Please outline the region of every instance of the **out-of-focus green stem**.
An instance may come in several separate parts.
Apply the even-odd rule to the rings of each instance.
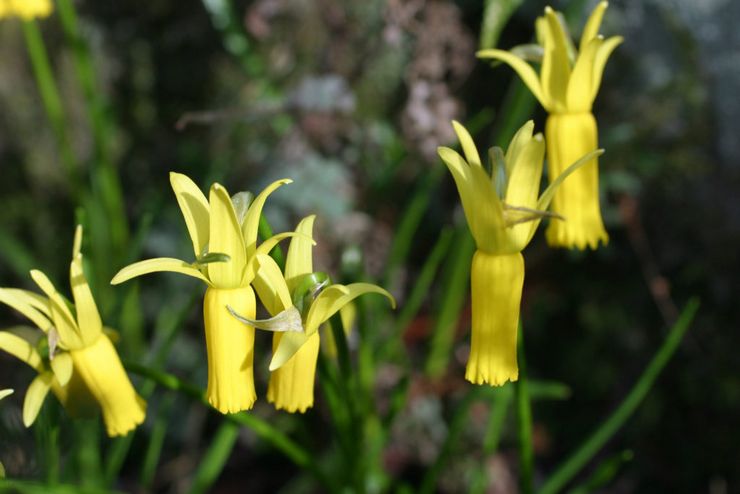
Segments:
[[[492,408],[483,444],[483,459],[480,463],[480,467],[475,470],[470,489],[470,494],[479,494],[485,492],[487,487],[487,476],[486,459],[492,456],[498,448],[502,432],[513,395],[513,386],[504,386],[490,398]]]
[[[617,474],[622,467],[633,459],[633,454],[630,450],[625,450],[607,459],[600,464],[586,481],[570,490],[567,494],[587,494],[599,491],[603,487],[609,483]]]
[[[520,463],[519,467],[520,479],[520,491],[524,494],[531,494],[533,491],[533,464],[534,466],[532,435],[532,415],[528,381],[526,370],[526,362],[524,349],[523,334],[520,323],[519,327],[518,352],[519,377],[516,386],[517,410],[517,416],[519,443],[519,453]]]
[[[24,36],[37,85],[47,116],[52,128],[67,176],[69,186],[73,196],[77,198],[80,192],[79,169],[67,135],[64,110],[48,56],[38,25],[34,20],[29,20],[22,23]]]
[[[162,400],[159,405],[154,423],[144,457],[141,473],[141,486],[149,490],[155,477],[156,472],[170,420],[170,412],[176,395],[168,392]]]
[[[215,482],[222,471],[236,443],[239,433],[240,428],[236,423],[228,421],[223,421],[219,427],[197,469],[189,492],[192,494],[201,494],[207,492]]]
[[[484,9],[479,42],[479,49],[495,48],[497,42],[500,34],[509,19],[514,12],[521,4],[524,0],[486,0]]]
[[[554,494],[562,490],[569,481],[587,464],[604,445],[624,424],[634,412],[650,390],[658,376],[680,344],[684,335],[689,328],[699,307],[698,299],[693,299],[687,304],[676,323],[671,329],[663,344],[626,397],[617,408],[584,442],[563,464],[559,466],[541,488],[540,494]]]
[[[249,428],[259,437],[272,445],[298,466],[307,470],[325,487],[334,491],[334,481],[321,470],[311,454],[287,436],[264,420],[251,413],[240,413],[224,415],[224,419]],[[160,386],[173,391],[177,391],[205,405],[210,407],[205,396],[205,391],[170,374],[152,369],[134,362],[123,362],[128,371],[139,375],[155,382]]]

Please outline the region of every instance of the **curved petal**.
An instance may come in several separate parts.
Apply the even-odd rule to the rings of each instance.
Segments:
[[[29,305],[40,312],[47,317],[51,317],[48,298],[34,292],[26,290],[14,288],[5,288],[0,290],[4,290],[12,294],[13,296]]]
[[[467,129],[458,122],[453,120],[452,125],[460,143],[466,160],[470,166],[482,167],[481,159],[471,136]]]
[[[519,76],[532,93],[544,107],[547,107],[549,102],[545,98],[540,81],[534,69],[525,61],[519,57],[506,51],[495,49],[487,49],[476,52],[477,58],[491,58],[505,63],[511,67]]]
[[[605,67],[607,61],[614,49],[623,42],[623,38],[620,36],[614,36],[603,42],[595,56],[593,64],[593,71],[591,89],[591,100],[594,100],[600,87],[602,77]]]
[[[80,336],[86,344],[91,344],[98,338],[102,330],[102,321],[95,302],[83,271],[82,260],[82,255],[78,253],[71,263],[70,268],[70,282],[76,310],[77,320]]]
[[[30,273],[32,278],[49,299],[53,323],[59,334],[62,345],[66,348],[81,347],[83,344],[76,322],[65,300],[56,290],[54,286],[44,273],[33,269]]]
[[[254,256],[257,248],[256,246],[258,234],[258,227],[262,209],[267,198],[272,192],[283,185],[293,182],[289,179],[282,179],[274,182],[268,186],[261,192],[256,197],[250,206],[248,210],[242,226],[242,233],[244,241],[246,245],[247,255],[247,259]]]
[[[394,297],[386,290],[376,285],[367,283],[354,283],[346,286],[342,285],[332,285],[320,293],[311,306],[307,315],[305,327],[306,335],[310,336],[318,330],[319,326],[347,304],[359,296],[369,293],[377,293],[385,296],[390,300],[392,308],[395,308],[396,304]]]
[[[37,326],[45,332],[52,324],[50,319],[51,315],[44,315],[31,304],[30,300],[25,299],[22,295],[18,293],[13,289],[0,288],[0,302],[5,304],[16,310],[33,322]]]
[[[517,161],[520,153],[533,138],[534,130],[534,124],[533,120],[529,120],[518,130],[510,142],[505,154],[506,172],[506,176],[510,177],[512,172],[512,168]]]
[[[14,393],[14,390],[12,389],[2,389],[4,390],[0,390],[0,400],[1,400],[10,395]]]
[[[36,349],[35,343],[15,332],[11,331],[2,331],[0,334],[0,350],[4,351],[17,358],[39,372],[44,371],[44,366],[40,355]]]
[[[245,271],[247,258],[244,241],[241,230],[230,196],[224,187],[217,183],[210,188],[210,233],[208,251],[226,254],[231,258],[228,262],[211,263],[207,266],[209,278],[215,287],[227,289],[236,288],[242,286],[242,281]]]
[[[193,246],[195,256],[197,257],[203,254],[206,246],[209,241],[210,217],[210,209],[208,201],[205,196],[196,184],[186,175],[174,172],[170,172],[170,183],[175,195],[187,227]]]
[[[173,272],[187,275],[201,280],[210,286],[213,286],[209,279],[200,271],[187,262],[173,258],[155,258],[138,262],[122,268],[114,277],[111,281],[111,285],[116,285],[124,282],[136,277],[155,272]]]
[[[598,34],[605,11],[608,6],[608,1],[600,1],[590,15],[584,27],[580,41],[579,51],[581,52],[585,51],[586,47],[591,40],[595,38]]]
[[[255,252],[255,256],[249,259],[248,259],[243,282],[244,285],[251,283],[254,278],[256,266],[255,261],[257,256],[266,255],[281,241],[290,237],[303,237],[308,240],[310,245],[315,245],[315,243],[311,237],[307,237],[301,233],[293,231],[295,232],[284,232],[273,236],[261,243]]]
[[[291,240],[286,257],[285,270],[285,278],[290,288],[295,288],[293,285],[297,277],[313,272],[312,257],[312,240],[312,235],[315,215],[311,215],[304,218],[297,226],[295,232],[304,235],[305,237],[295,237]]]
[[[304,344],[309,341],[310,336],[305,333],[291,332],[281,334],[279,343],[275,350],[269,366],[269,371],[274,371],[282,366],[294,355],[295,355]]]
[[[285,280],[276,262],[269,255],[257,255],[256,260],[258,267],[257,274],[252,284],[260,299],[269,313],[273,316],[293,306],[289,290]]]
[[[549,6],[545,8],[546,29],[543,29],[545,36],[543,62],[541,70],[541,84],[550,104],[548,111],[564,111],[564,107],[568,82],[570,75],[570,67],[567,44],[563,30],[557,15]]]
[[[24,401],[23,412],[23,422],[26,427],[30,427],[37,417],[44,400],[50,389],[54,377],[51,372],[45,372],[35,378],[28,387]]]
[[[592,96],[593,92],[592,90],[595,58],[599,49],[603,43],[603,38],[598,36],[589,42],[579,55],[568,83],[566,99],[566,105],[569,112],[578,113],[590,111],[593,101]]]
[[[533,209],[537,203],[545,152],[545,143],[542,134],[537,134],[528,142],[522,148],[516,155],[516,162],[512,164],[508,185],[505,196],[505,202],[510,205],[522,206]]]
[[[72,356],[67,352],[63,352],[61,353],[57,353],[50,361],[51,368],[57,380],[62,387],[66,386],[72,376],[73,368]]]

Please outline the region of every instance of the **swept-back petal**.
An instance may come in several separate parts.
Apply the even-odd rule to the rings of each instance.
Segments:
[[[543,107],[548,107],[548,100],[543,92],[541,83],[534,69],[525,61],[521,58],[506,51],[495,49],[487,49],[476,52],[476,56],[479,58],[500,60],[510,66],[519,76],[532,93],[539,101]],[[543,57],[548,57],[546,52]]]
[[[291,240],[286,258],[285,269],[285,278],[289,287],[293,290],[297,277],[313,272],[312,255],[312,248],[314,244],[312,240],[313,227],[315,219],[315,215],[310,215],[301,220],[297,226],[295,232],[303,236],[296,236]]]
[[[195,256],[197,257],[203,254],[206,246],[209,242],[210,216],[210,207],[208,201],[205,196],[196,184],[186,175],[174,172],[170,172],[170,181],[188,230],[193,246]]]
[[[472,138],[467,129],[458,122],[453,119],[452,123],[454,130],[459,140],[466,160],[470,166],[482,167],[482,163],[479,154]]]
[[[0,303],[6,304],[19,312],[29,319],[37,326],[44,331],[47,331],[50,326],[52,326],[51,315],[47,307],[47,314],[42,313],[36,306],[35,302],[19,290],[14,289],[0,288]]]
[[[340,285],[332,285],[320,293],[311,305],[306,319],[305,330],[308,336],[316,332],[321,324],[326,321],[344,306],[359,296],[369,293],[374,293],[383,295],[388,298],[394,309],[396,304],[394,297],[386,290],[376,285],[367,283],[354,283],[346,286]]]
[[[529,142],[533,139],[534,129],[534,124],[533,120],[529,120],[518,130],[510,142],[505,154],[506,174],[510,177],[512,172],[512,168],[517,161],[519,155]]]
[[[257,274],[252,284],[260,299],[270,314],[274,316],[283,311],[293,306],[289,290],[285,280],[277,264],[270,256],[261,254],[256,256],[256,262],[258,266]]]
[[[211,281],[197,269],[187,262],[173,258],[154,258],[137,262],[123,268],[117,273],[111,281],[111,285],[116,285],[124,282],[136,277],[155,272],[173,272],[187,275],[201,280],[212,287]]]
[[[551,181],[549,185],[540,197],[537,205],[537,209],[542,210],[546,210],[552,200],[557,189],[568,176],[582,166],[604,153],[604,149],[599,149],[585,155],[569,166],[557,177]]]
[[[83,271],[82,260],[82,255],[78,253],[71,263],[70,268],[70,280],[77,316],[77,320],[80,336],[85,344],[91,344],[98,338],[102,330],[102,321],[95,302]]]
[[[74,317],[69,309],[65,300],[56,290],[54,286],[42,271],[33,270],[29,273],[34,281],[48,297],[50,302],[50,308],[54,325],[58,332],[62,346],[66,348],[75,348],[83,346],[83,341],[80,336],[78,327]]]
[[[3,389],[1,390],[0,391],[0,400],[12,394],[13,394],[14,390],[12,389]]]
[[[242,233],[244,241],[246,245],[247,254],[247,258],[254,256],[257,248],[256,244],[257,242],[259,222],[263,206],[268,196],[275,190],[281,186],[287,184],[292,183],[292,179],[282,179],[274,182],[267,187],[255,197],[248,210],[242,226]]]
[[[245,271],[247,258],[244,241],[241,230],[241,226],[238,222],[230,196],[224,187],[217,183],[210,188],[210,226],[209,251],[223,253],[231,257],[228,262],[208,264],[208,270],[209,278],[215,287],[226,289],[236,288],[242,286],[242,281]]]
[[[294,232],[284,232],[273,236],[261,243],[257,249],[256,249],[254,257],[248,258],[243,283],[245,285],[251,283],[255,276],[256,264],[256,257],[262,255],[268,255],[271,250],[281,241],[287,238],[291,237],[295,238],[304,236],[311,246],[316,244],[310,237],[306,237],[301,233],[293,231]]]
[[[35,378],[28,387],[24,401],[23,412],[23,422],[26,427],[30,427],[37,417],[45,398],[51,387],[54,377],[51,372],[44,372]]]
[[[281,333],[279,343],[273,354],[269,367],[270,372],[282,367],[291,357],[293,357],[304,344],[309,341],[310,336],[305,333],[293,332]]]
[[[591,89],[591,100],[594,100],[599,90],[603,73],[608,59],[615,48],[623,42],[623,37],[619,36],[613,36],[604,41],[599,48],[595,56],[593,64],[593,71]]]
[[[598,36],[589,42],[579,55],[568,83],[566,100],[566,105],[569,112],[574,113],[586,112],[591,111],[591,107],[593,102],[592,91],[595,58],[599,49],[604,42],[602,37]]]
[[[564,110],[567,86],[570,75],[570,67],[567,44],[562,27],[555,13],[550,7],[546,7],[545,12],[546,23],[543,23],[544,45],[543,63],[541,68],[540,81],[544,93],[550,105],[543,105],[550,112]]]
[[[538,134],[528,141],[516,155],[516,160],[512,165],[504,202],[510,205],[534,208],[537,203],[545,151],[545,143],[542,134]]]
[[[50,360],[50,364],[55,377],[61,386],[66,386],[72,376],[73,368],[72,356],[67,352],[62,353],[58,353],[54,358]]]
[[[586,23],[581,36],[579,51],[581,52],[585,51],[586,47],[591,40],[595,38],[598,34],[605,11],[608,6],[608,1],[601,1],[593,10]]]
[[[0,334],[0,350],[4,351],[15,357],[30,366],[38,372],[42,372],[44,368],[41,357],[35,347],[35,342],[31,342],[22,335],[12,331],[2,331]]]

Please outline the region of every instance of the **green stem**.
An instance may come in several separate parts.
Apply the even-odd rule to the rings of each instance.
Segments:
[[[540,490],[540,494],[554,494],[562,490],[565,486],[595,455],[614,434],[619,430],[635,411],[650,390],[658,376],[680,344],[684,335],[689,328],[699,307],[698,299],[692,299],[686,306],[660,348],[627,396],[606,421],[602,423],[566,461],[556,469]]]
[[[67,135],[64,110],[48,56],[39,28],[35,21],[29,20],[22,23],[24,36],[37,85],[43,104],[60,152],[61,160],[66,172],[70,189],[74,197],[78,197],[80,193],[80,187],[78,166]]]
[[[480,462],[480,467],[475,470],[470,490],[471,494],[477,494],[485,492],[487,487],[487,475],[486,460],[493,455],[497,451],[501,436],[513,395],[513,390],[512,386],[505,386],[491,397],[491,405],[492,409],[483,443],[483,461]]]
[[[141,485],[146,489],[150,489],[156,473],[170,420],[170,414],[175,396],[173,393],[167,393],[159,405],[154,423],[146,450],[142,466],[141,477]]]
[[[189,492],[192,494],[201,494],[207,492],[215,482],[222,471],[235,445],[238,438],[240,428],[236,423],[228,421],[223,421],[220,426],[211,442],[209,447],[196,472]]]
[[[517,417],[519,441],[520,473],[520,491],[524,494],[531,494],[533,491],[533,466],[534,462],[533,455],[532,430],[532,414],[528,383],[526,371],[526,365],[523,338],[523,331],[519,325],[518,352],[519,378],[516,386],[517,410]]]
[[[235,414],[224,415],[223,418],[236,424],[249,428],[259,437],[269,443],[281,452],[298,466],[307,470],[322,484],[334,491],[334,481],[325,475],[321,470],[311,454],[266,421],[252,414],[242,412]],[[154,381],[160,386],[170,390],[180,392],[192,399],[210,407],[205,397],[205,391],[192,384],[183,381],[171,374],[155,370],[133,362],[123,362],[128,371]]]

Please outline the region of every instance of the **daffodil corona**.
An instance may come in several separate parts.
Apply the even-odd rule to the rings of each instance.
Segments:
[[[267,253],[282,239],[294,234],[290,233],[276,235],[257,246],[258,228],[262,208],[268,196],[279,187],[292,181],[287,179],[279,180],[270,185],[251,201],[243,192],[231,198],[225,188],[218,183],[212,184],[208,200],[194,182],[186,176],[172,172],[169,177],[190,235],[196,260],[192,263],[170,258],[159,258],[142,261],[123,268],[111,281],[114,285],[148,273],[164,271],[175,272],[198,278],[208,285],[204,300],[204,318],[208,368],[207,398],[211,405],[223,413],[231,413],[251,409],[256,399],[253,371],[254,327],[240,323],[229,314],[227,306],[251,319],[255,318],[256,310],[255,296],[251,284],[255,277],[258,256]]]
[[[108,436],[120,436],[126,434],[144,421],[146,404],[133,388],[108,334],[113,331],[104,328],[94,300],[83,271],[81,253],[82,229],[79,225],[76,231],[70,273],[70,281],[74,302],[74,306],[66,300],[43,273],[37,270],[31,271],[31,277],[46,296],[18,289],[0,289],[0,301],[14,308],[27,317],[43,331],[48,347],[48,363],[38,350],[40,339],[25,327],[0,333],[0,347],[22,360],[40,373],[28,388],[24,405],[24,423],[31,425],[50,389],[73,415],[84,413],[90,403],[97,403],[102,412]]]
[[[276,331],[273,340],[273,357],[270,365],[271,375],[268,390],[268,399],[278,409],[302,413],[313,406],[315,374],[320,342],[319,327],[333,315],[350,304],[355,298],[366,293],[377,293],[386,296],[395,307],[394,298],[386,291],[378,286],[366,283],[356,283],[348,285],[330,284],[325,274],[313,273],[312,256],[312,235],[314,216],[310,216],[301,221],[296,230],[296,235],[291,241],[287,256],[284,275],[272,258],[266,255],[258,255],[259,268],[254,286],[260,299],[273,317],[266,321],[250,321],[237,311],[233,311],[234,316],[246,323],[258,324],[262,329]]]
[[[516,48],[509,52],[496,49],[481,50],[478,57],[501,61],[512,67],[549,114],[546,125],[548,172],[551,180],[559,176],[570,163],[597,148],[598,135],[596,122],[592,113],[592,106],[600,85],[606,63],[613,50],[622,42],[622,37],[615,36],[605,40],[598,32],[608,3],[602,0],[595,8],[585,26],[577,53],[560,15],[547,6],[544,16],[537,19],[537,35],[540,46]],[[599,206],[598,173],[597,159],[595,158],[578,170],[556,193],[552,203],[552,211],[563,216],[567,221],[550,223],[546,233],[548,243],[553,246],[597,249],[600,242],[608,243],[608,235],[604,227]],[[523,57],[541,61],[539,77]]]
[[[30,20],[36,18],[41,18],[49,16],[53,9],[51,0],[0,0],[0,18],[11,17],[18,17],[24,20]]]
[[[441,147],[438,151],[454,178],[468,225],[475,240],[477,249],[473,257],[471,270],[472,322],[471,350],[466,370],[466,379],[477,384],[501,385],[518,379],[518,368],[516,355],[517,329],[524,276],[524,263],[521,252],[531,240],[542,218],[548,216],[558,216],[546,212],[555,192],[567,177],[602,152],[592,151],[564,170],[538,198],[539,189],[545,151],[545,143],[541,134],[533,135],[534,124],[530,120],[516,133],[505,154],[498,148],[491,149],[492,172],[490,176],[484,169],[478,152],[468,131],[457,122],[452,122],[466,158],[449,148]]]

